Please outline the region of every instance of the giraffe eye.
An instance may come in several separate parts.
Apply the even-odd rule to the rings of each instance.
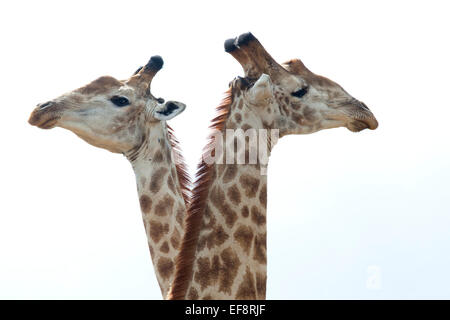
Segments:
[[[109,100],[112,100],[110,101],[116,105],[116,106],[121,107],[125,106],[130,104],[129,100],[125,97],[121,96],[114,96]]]
[[[296,97],[299,98],[303,97],[308,91],[308,87],[305,87],[303,88],[291,93],[291,95]]]

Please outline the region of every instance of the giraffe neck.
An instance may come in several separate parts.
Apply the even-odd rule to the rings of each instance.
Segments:
[[[258,161],[254,164],[248,164],[247,154],[245,164],[212,164],[209,168],[211,176],[209,182],[206,201],[204,205],[192,267],[192,278],[188,280],[188,284],[184,292],[184,298],[191,299],[264,299],[266,286],[266,202],[267,178],[265,174],[265,166]],[[234,96],[222,133],[229,129],[264,129],[263,121],[244,107],[238,96]],[[248,154],[248,145],[246,144],[244,153]]]
[[[160,123],[160,130],[152,129],[139,149],[134,152],[132,156],[127,155],[131,162],[136,178],[138,195],[144,224],[152,261],[156,275],[164,299],[173,280],[175,259],[177,255],[183,233],[183,225],[186,207],[172,151],[172,147],[165,123]]]

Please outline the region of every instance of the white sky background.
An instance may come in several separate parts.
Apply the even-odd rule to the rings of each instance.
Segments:
[[[90,146],[70,132],[60,129],[45,131],[29,126],[27,119],[35,105],[54,98],[104,75],[126,78],[153,55],[160,54],[166,63],[152,83],[152,91],[156,96],[186,102],[187,110],[170,123],[181,143],[191,170],[195,168],[208,131],[207,126],[231,79],[242,74],[241,66],[222,49],[224,40],[250,30],[279,62],[298,57],[314,72],[331,78],[371,108],[380,123],[379,129],[355,134],[343,128],[324,131],[310,135],[284,137],[274,149],[269,166],[268,213],[268,299],[361,298],[450,298],[450,221],[449,78],[450,68],[449,19],[450,5],[445,1],[278,1],[204,1],[17,1],[0,3],[2,122],[1,126],[0,207],[0,299],[160,299],[160,292],[152,268],[139,207],[133,171],[124,157]]]

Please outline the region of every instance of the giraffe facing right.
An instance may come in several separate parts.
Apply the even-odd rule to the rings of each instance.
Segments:
[[[198,169],[186,220],[184,237],[176,265],[175,279],[169,294],[169,299],[264,299],[266,295],[266,216],[267,178],[265,171],[267,163],[258,157],[251,162],[252,148],[251,143],[244,143],[245,147],[237,151],[237,155],[243,154],[245,161],[241,165],[233,149],[240,144],[237,135],[232,141],[227,141],[223,153],[217,152],[216,146],[222,144],[218,140],[230,131],[241,132],[249,142],[253,139],[251,129],[261,131],[276,131],[280,137],[292,134],[307,134],[330,128],[345,127],[354,132],[377,128],[378,122],[365,104],[352,97],[337,83],[309,71],[300,60],[294,59],[282,65],[278,64],[250,32],[225,42],[225,49],[243,66],[245,78],[239,77],[232,82],[226,97],[218,109],[218,115],[213,121],[211,127],[215,130],[211,135]],[[264,140],[257,146],[268,155],[276,140]],[[206,161],[215,157],[215,162]]]

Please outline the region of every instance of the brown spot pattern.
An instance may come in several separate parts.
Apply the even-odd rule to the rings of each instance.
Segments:
[[[226,202],[222,207],[220,213],[224,216],[225,220],[226,223],[229,228],[232,228],[234,224],[238,218],[237,214]]]
[[[170,228],[169,224],[167,222],[165,225],[164,223],[163,232],[166,234],[169,232]]]
[[[258,235],[256,235],[254,239],[254,250],[253,258],[258,262],[264,264],[266,263],[266,234]]]
[[[315,118],[314,114],[316,113],[316,110],[307,106],[306,105],[303,111],[303,116],[309,121],[313,121]]]
[[[162,185],[164,175],[167,173],[168,169],[166,168],[158,168],[154,173],[151,178],[150,185],[150,191],[154,192],[152,193],[157,193],[160,189]]]
[[[173,207],[174,203],[174,199],[170,196],[169,195],[165,195],[165,197],[155,206],[155,210],[154,211],[156,215],[161,216],[165,216],[170,213],[172,212]]]
[[[197,243],[197,251],[202,251],[205,247],[208,240],[209,234],[207,235],[200,235],[198,240]]]
[[[256,295],[255,282],[253,276],[254,275],[250,272],[250,268],[247,266],[246,272],[244,276],[243,280],[239,287],[236,295],[236,299],[239,300],[252,300],[256,299]]]
[[[177,209],[176,218],[177,223],[181,226],[183,226],[184,222],[184,219],[185,211],[183,207],[184,206],[179,205],[179,208]]]
[[[255,206],[252,206],[251,211],[251,218],[253,222],[259,226],[264,225],[266,222],[266,218],[264,214],[262,214],[259,208]]]
[[[203,236],[199,239],[198,244],[200,250],[207,246],[209,250],[210,249],[216,246],[218,246],[224,243],[229,237],[229,236],[225,231],[222,226],[218,225],[209,234]]]
[[[257,272],[255,276],[256,276],[256,280],[257,298],[260,299],[265,299],[266,291],[266,274]]]
[[[157,150],[154,155],[153,158],[154,161],[158,163],[162,162],[164,159],[164,157],[161,151],[159,150]]]
[[[172,261],[172,260],[169,259],[164,257],[161,257],[158,261],[157,265],[157,269],[159,272],[159,273],[163,279],[168,279],[173,272],[174,270],[174,265]]]
[[[169,175],[167,178],[167,184],[169,188],[173,193],[174,194],[176,195],[177,194],[172,176]]]
[[[259,195],[259,202],[260,200],[261,205],[266,206],[267,204],[267,185],[265,184],[264,183],[260,190]]]
[[[292,103],[290,104],[293,109],[298,111],[299,110],[303,107],[302,106],[300,103]]]
[[[211,261],[208,257],[203,258],[199,258],[197,262],[198,271],[194,274],[194,279],[200,286],[202,290],[209,286],[214,284],[217,282],[221,268],[219,258],[216,254]]]
[[[235,205],[239,204],[241,200],[241,196],[239,190],[236,185],[234,185],[229,188],[228,189],[227,193],[228,197],[232,203],[236,204]]]
[[[225,195],[223,191],[220,187],[216,185],[211,190],[210,195],[211,201],[216,208],[220,209],[223,204],[225,201]]]
[[[294,122],[300,125],[302,124],[303,120],[303,116],[300,115],[296,113],[292,113],[291,117]]]
[[[181,236],[177,229],[175,227],[174,233],[173,231],[172,236],[170,240],[171,243],[173,248],[176,249],[178,249],[180,245],[180,240]]]
[[[106,92],[111,89],[116,87],[117,88],[121,86],[122,84],[117,80],[111,77],[107,76],[103,76],[93,81],[87,85],[83,87],[76,90],[78,92],[84,95],[95,95]]]
[[[202,228],[203,230],[208,229],[212,229],[216,222],[216,219],[212,213],[212,212],[209,206],[206,203],[203,216],[203,224]]]
[[[270,129],[273,124],[272,125],[265,121],[263,121],[263,127],[266,129]]]
[[[197,290],[195,288],[191,287],[188,294],[188,299],[191,300],[198,300],[199,296]]]
[[[216,165],[214,174],[215,177],[220,178],[227,166],[228,165]]]
[[[166,153],[166,157],[167,161],[170,161],[168,162],[172,161],[172,150],[167,144],[166,146],[166,150],[165,148]]]
[[[227,226],[231,228],[234,224],[237,219],[237,215],[236,213],[225,200],[225,194],[223,190],[218,186],[217,185],[211,190],[210,197],[213,204],[219,211],[224,217],[226,222]]]
[[[289,116],[290,114],[290,112],[288,108],[285,104],[282,104],[281,107],[281,109],[279,110],[283,111],[282,114],[284,113],[284,115]]]
[[[259,186],[260,180],[250,175],[246,174],[245,174],[240,177],[240,182],[243,188],[244,188],[245,194],[247,197],[251,198],[255,197]]]
[[[152,219],[149,223],[150,231],[149,229],[150,238],[155,242],[153,243],[158,243],[164,234],[164,231],[163,224],[157,221],[153,220]]]
[[[248,226],[242,225],[235,231],[234,235],[234,238],[242,248],[246,254],[249,254],[252,245],[253,235],[252,229]]]
[[[241,210],[241,213],[243,217],[248,217],[249,215],[249,208],[247,206],[243,206]]]
[[[231,288],[234,281],[237,275],[240,264],[241,264],[237,255],[230,247],[222,251],[221,255],[222,262],[222,266],[219,278],[219,292],[223,292],[227,294],[231,295]]]
[[[151,257],[152,256],[154,255],[154,251],[153,247],[149,244],[149,249]]]
[[[236,177],[238,170],[237,165],[233,164],[228,164],[230,165],[226,165],[226,169],[223,178],[223,182],[226,183],[230,182],[231,181]]]
[[[132,135],[134,135],[136,131],[136,125],[132,125],[128,128],[128,132]]]
[[[142,195],[139,200],[141,209],[145,214],[149,213],[151,209],[152,203],[151,199],[146,195]]]
[[[168,253],[170,249],[167,241],[166,241],[161,245],[160,250],[160,251],[164,253]]]

